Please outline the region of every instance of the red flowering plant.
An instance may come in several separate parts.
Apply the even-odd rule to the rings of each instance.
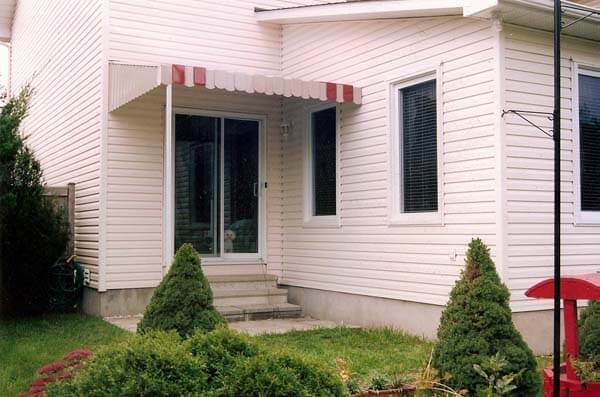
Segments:
[[[47,385],[54,382],[67,380],[73,378],[77,373],[83,362],[87,360],[91,357],[92,353],[89,349],[78,349],[68,353],[64,356],[62,361],[58,361],[46,364],[39,368],[38,371],[39,377],[31,382],[29,391],[21,395],[20,397],[40,397],[44,395]]]

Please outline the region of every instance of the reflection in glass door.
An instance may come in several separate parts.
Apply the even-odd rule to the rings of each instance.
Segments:
[[[176,114],[175,122],[175,249],[187,242],[192,243],[202,256],[235,256],[235,254],[257,254],[259,246],[259,203],[260,189],[259,180],[260,160],[259,139],[260,123],[255,120],[248,120]]]
[[[244,120],[224,119],[224,126],[223,214],[224,236],[223,246],[225,253],[258,253],[258,224],[259,162],[259,143],[258,134],[259,122],[250,120]]]

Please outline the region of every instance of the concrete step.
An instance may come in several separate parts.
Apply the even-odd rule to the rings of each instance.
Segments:
[[[277,288],[277,276],[266,274],[251,274],[249,275],[217,275],[207,276],[207,277],[212,289],[261,289]]]
[[[213,288],[213,302],[214,306],[232,306],[256,304],[278,304],[287,302],[287,290],[278,288],[243,289],[217,288]]]
[[[229,322],[274,319],[297,318],[302,317],[302,310],[301,306],[288,303],[274,303],[270,304],[247,304],[220,306],[216,306],[216,308]]]

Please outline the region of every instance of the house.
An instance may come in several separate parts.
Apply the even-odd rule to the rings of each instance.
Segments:
[[[51,186],[76,182],[76,255],[86,268],[85,310],[102,315],[140,313],[167,269],[176,247],[190,241],[203,256],[203,268],[214,283],[227,284],[238,279],[277,282],[288,290],[270,288],[266,291],[299,306],[309,315],[364,325],[387,325],[434,337],[441,311],[462,268],[467,242],[477,235],[489,245],[501,276],[510,289],[515,322],[535,350],[550,349],[551,303],[527,299],[524,290],[552,273],[553,221],[553,141],[517,114],[502,114],[505,109],[552,112],[552,0],[385,0],[334,2],[315,0],[141,0],[65,1],[1,0],[0,36],[10,42],[10,92],[30,81],[36,91],[24,129]],[[591,16],[565,29],[563,49],[563,261],[565,274],[600,271],[600,130],[600,18]],[[547,132],[552,126],[546,114],[527,114],[527,119]],[[564,11],[567,23],[588,14],[571,8]]]

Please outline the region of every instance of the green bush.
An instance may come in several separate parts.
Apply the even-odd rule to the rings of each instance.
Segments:
[[[205,362],[209,388],[213,390],[220,390],[227,384],[230,374],[240,361],[258,355],[258,348],[244,335],[220,326],[215,331],[207,333],[197,332],[188,342],[188,348],[193,355]]]
[[[134,337],[123,343],[104,349],[85,364],[79,375],[72,380],[48,386],[47,397],[64,397],[79,396],[98,397],[119,396],[126,397],[149,396],[204,396],[207,387],[205,369],[203,361],[193,356],[181,342],[179,335],[174,332],[149,332],[144,335]]]
[[[227,390],[221,395],[230,397],[247,396],[292,397],[325,396],[343,396],[347,395],[340,378],[333,372],[317,363],[312,362],[295,355],[287,353],[264,353],[238,362],[238,366],[230,373]]]
[[[56,209],[50,200],[44,196],[44,187],[41,167],[19,132],[20,125],[27,113],[28,103],[33,91],[27,85],[20,93],[9,100],[0,113],[0,237],[0,309],[7,312],[20,313],[40,312],[47,309],[49,269],[60,256],[64,254],[69,236],[68,222],[64,212]]]
[[[528,397],[537,395],[541,385],[534,355],[512,323],[511,310],[509,306],[510,293],[497,274],[488,249],[480,239],[472,239],[466,255],[466,267],[452,290],[449,303],[443,313],[438,331],[438,342],[435,348],[432,363],[447,385],[458,390],[466,389],[474,396],[487,386],[485,380],[477,374],[474,365],[482,363],[498,353],[508,361],[499,375],[520,374],[513,384],[517,386],[512,395]]]
[[[198,254],[190,244],[184,244],[178,250],[168,273],[154,292],[153,296],[145,311],[144,316],[138,327],[138,332],[142,333],[148,330],[175,330],[183,337],[188,337],[196,330],[212,331],[218,324],[226,324],[224,319],[213,306],[213,298],[210,286],[202,271]]]
[[[590,301],[588,307],[582,310],[579,323],[580,337],[580,351],[582,359],[587,360],[600,360],[600,301]]]

